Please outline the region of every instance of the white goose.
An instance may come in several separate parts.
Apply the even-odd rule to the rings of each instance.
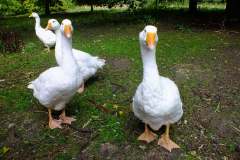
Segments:
[[[71,37],[73,28],[72,29],[71,21],[67,19],[64,19],[60,28],[60,37],[61,45],[61,50],[62,60],[61,64],[57,67],[53,67],[48,69],[39,75],[39,77],[28,84],[28,88],[33,89],[33,94],[39,101],[43,105],[48,108],[49,114],[49,126],[51,129],[56,128],[61,128],[61,123],[71,124],[72,121],[75,121],[75,119],[70,117],[66,117],[65,112],[65,106],[73,96],[79,88],[83,82],[83,78],[79,75],[80,69],[76,61],[73,56],[72,51],[72,41]],[[56,120],[52,118],[51,112],[52,108],[54,110],[64,110],[60,116],[60,120]]]
[[[148,142],[148,143],[154,140],[158,136],[149,130],[147,125],[149,125],[152,129],[157,130],[163,125],[166,125],[166,130],[159,140],[158,144],[170,151],[174,148],[179,148],[179,146],[172,141],[169,137],[169,131],[170,125],[178,121],[182,116],[183,112],[182,107],[182,103],[180,97],[179,91],[175,83],[169,79],[165,77],[159,75],[158,68],[156,62],[156,55],[155,55],[158,38],[157,33],[157,28],[153,26],[146,26],[145,28],[139,35],[141,51],[141,55],[143,63],[143,79],[136,91],[135,95],[133,99],[133,111],[136,117],[137,117],[145,123],[145,131],[138,138],[138,140],[142,140]]]
[[[84,81],[86,81],[97,72],[98,69],[102,68],[105,64],[105,60],[103,59],[99,59],[99,58],[95,56],[91,56],[90,54],[79,50],[73,49],[72,48],[73,55],[81,69],[81,76],[83,76]],[[50,19],[46,28],[47,30],[51,30],[55,32],[57,38],[56,39],[55,53],[56,59],[58,64],[61,64],[63,59],[62,55],[61,54],[61,45],[62,45],[59,39],[60,35],[60,29],[59,31],[60,26],[59,22],[55,19]],[[84,84],[79,90],[78,92],[81,93],[84,89]]]
[[[43,29],[40,24],[40,18],[38,14],[34,12],[28,17],[34,17],[35,19],[35,30],[36,34],[39,39],[44,45],[46,48],[47,46],[47,50],[50,51],[50,48],[55,46],[56,41],[56,37],[54,33],[51,31]]]

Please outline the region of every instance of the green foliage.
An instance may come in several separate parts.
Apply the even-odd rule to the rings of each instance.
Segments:
[[[56,1],[52,1],[51,6],[51,11],[62,11],[66,10],[70,8],[73,8],[74,6],[73,0],[54,0]]]
[[[23,1],[17,0],[1,0],[0,3],[0,15],[13,15],[27,13],[34,11],[40,11],[41,7],[43,3],[42,1],[36,0],[21,0]]]
[[[0,3],[0,15],[12,15],[30,13],[34,11],[37,12],[42,12],[44,9],[44,0],[1,0]],[[52,0],[51,2],[51,6],[50,6],[52,11],[63,11],[70,8],[74,7],[74,5],[73,0]]]
[[[36,12],[40,11],[41,7],[40,9],[40,2],[39,4],[38,0],[25,0],[22,5],[23,5],[24,9],[24,12],[31,13],[29,12],[38,11]]]
[[[72,8],[74,5],[73,0],[60,0],[62,4],[62,9],[66,10],[67,9]]]
[[[0,3],[0,15],[6,15],[16,13],[21,13],[22,9],[20,8],[22,7],[21,3],[17,0],[1,0]]]
[[[157,7],[166,8],[188,8],[188,1],[184,0],[51,0],[50,6],[50,10],[54,12],[63,11],[73,8],[74,8],[75,4],[82,5],[106,6],[109,8],[111,8],[115,6],[121,6],[126,5],[129,7],[130,11],[134,11],[138,9],[152,9]],[[0,3],[0,15],[13,15],[29,13],[34,11],[39,12],[43,12],[45,8],[45,0],[1,0]],[[215,3],[218,9],[220,4],[225,6],[225,0],[199,0],[198,5],[201,8],[207,8],[212,5],[210,5],[211,2],[211,4]]]
[[[128,0],[76,0],[77,4],[80,5],[88,5],[103,6],[108,6],[110,8],[114,6],[115,5],[119,5],[126,4]]]
[[[128,0],[127,2],[129,6],[129,9],[132,10],[136,10],[142,8],[143,8],[144,4],[148,3],[147,2],[147,0]]]

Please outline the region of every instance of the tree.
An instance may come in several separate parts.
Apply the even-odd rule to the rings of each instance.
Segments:
[[[50,4],[51,0],[45,0],[45,13],[46,15],[50,15]]]
[[[240,0],[227,0],[226,7],[225,12],[226,10],[226,15],[227,19],[230,19],[235,18],[240,19],[240,10],[239,12],[240,6]]]
[[[155,3],[155,8],[158,9],[159,1],[160,0],[156,0]]]
[[[91,10],[92,13],[93,11],[93,0],[90,0]]]
[[[197,11],[197,0],[189,0],[189,12],[192,13],[196,13]]]

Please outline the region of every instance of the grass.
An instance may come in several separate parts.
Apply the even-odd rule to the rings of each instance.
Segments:
[[[4,122],[0,130],[0,147],[8,146],[11,149],[2,157],[6,158],[11,156],[17,158],[20,153],[25,159],[41,159],[45,157],[56,159],[69,159],[78,157],[84,151],[95,158],[102,159],[101,155],[99,151],[103,143],[109,142],[118,146],[119,154],[115,155],[125,157],[125,159],[140,159],[156,148],[155,144],[146,145],[137,141],[136,137],[143,131],[140,124],[140,121],[135,118],[131,112],[131,99],[142,77],[142,64],[139,51],[138,33],[144,28],[146,19],[141,19],[136,15],[125,13],[120,13],[96,12],[92,14],[81,13],[81,14],[54,15],[54,18],[62,19],[68,16],[73,22],[74,28],[73,43],[73,47],[93,54],[106,59],[108,64],[96,76],[88,82],[84,93],[75,95],[67,107],[67,114],[76,116],[77,120],[72,126],[75,128],[64,126],[64,130],[50,130],[47,126],[47,118],[46,109],[42,107],[32,95],[32,92],[26,88],[27,84],[42,72],[48,68],[56,65],[53,49],[50,53],[46,53],[43,46],[38,40],[35,35],[34,28],[34,20],[24,17],[4,19],[0,22],[0,26],[22,32],[21,33],[25,46],[21,53],[13,53],[6,55],[0,55],[0,79],[5,81],[0,82],[0,110],[1,116],[0,120]],[[230,41],[228,37],[209,30],[200,31],[195,28],[188,25],[183,25],[176,22],[169,24],[166,28],[165,24],[170,22],[163,21],[156,23],[151,15],[146,15],[148,22],[154,22],[158,28],[158,32],[159,40],[157,50],[157,63],[161,74],[172,79],[176,78],[175,68],[182,65],[194,63],[200,61],[197,65],[201,65],[201,69],[205,71],[210,67],[212,67],[213,57],[217,55],[217,48],[224,43],[229,43]],[[193,136],[198,136],[199,130],[196,126],[192,126],[194,123],[195,112],[202,108],[197,105],[203,103],[201,97],[192,95],[192,90],[202,86],[207,86],[211,79],[205,83],[199,82],[199,72],[194,73],[194,69],[190,79],[178,84],[184,104],[184,116],[178,124],[174,125],[171,133],[174,140],[178,142],[182,148],[182,159],[197,159],[206,157],[202,151],[196,151],[196,147],[188,145],[188,142],[197,143]],[[4,140],[9,136],[8,125],[13,122],[16,126],[15,131],[20,140],[15,142],[16,146],[9,144],[10,139]],[[216,153],[219,158],[223,155],[230,156],[236,143],[232,144],[234,140],[226,142],[228,149],[224,150],[223,154]],[[95,101],[98,105],[102,105],[111,110],[111,114],[105,113],[96,108],[88,99]],[[87,136],[75,129],[80,129],[84,127],[92,130],[92,134]],[[42,26],[46,25],[46,23],[49,17],[42,17]],[[215,134],[215,130],[209,130],[205,132]],[[125,150],[126,146],[130,146],[131,150]],[[138,146],[146,147],[146,149],[142,149]],[[25,152],[20,151],[23,147]],[[186,125],[185,122],[191,123]],[[203,145],[209,146],[207,143]],[[212,49],[216,50],[214,53]]]

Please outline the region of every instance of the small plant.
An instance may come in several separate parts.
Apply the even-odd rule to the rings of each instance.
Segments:
[[[0,30],[0,53],[4,54],[5,53],[12,53],[21,51],[23,47],[23,42],[21,36],[16,32],[12,31]]]
[[[143,8],[144,4],[148,1],[144,0],[128,0],[127,3],[129,5],[129,9],[130,11],[134,11],[138,9]]]
[[[51,6],[51,10],[54,11],[65,11],[66,10],[74,7],[74,3],[73,0],[60,0],[58,1],[52,1],[53,5]]]
[[[175,28],[177,30],[184,32],[191,32],[191,29],[189,27],[182,24],[177,24]]]

